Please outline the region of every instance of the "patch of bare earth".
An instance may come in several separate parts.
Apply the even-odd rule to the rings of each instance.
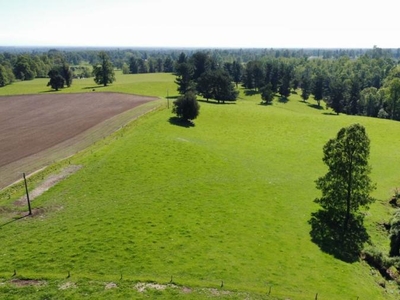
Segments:
[[[164,284],[150,283],[146,283],[140,282],[136,284],[135,287],[139,292],[144,292],[149,289],[156,290],[164,290],[167,288],[177,288],[177,286],[173,284]]]
[[[76,284],[72,282],[68,282],[64,283],[60,285],[59,286],[59,290],[65,290],[73,288],[77,288]]]
[[[60,173],[51,175],[47,178],[37,187],[33,190],[34,191],[29,192],[29,197],[32,202],[35,198],[36,198],[61,181],[78,171],[82,166],[78,165],[72,165],[63,169]],[[14,205],[19,206],[21,206],[26,205],[27,201],[26,196],[21,197],[21,198],[14,202]],[[40,210],[36,213],[40,214]],[[35,210],[39,210],[41,209],[37,209]],[[31,213],[35,214],[34,212]]]
[[[107,283],[105,286],[106,291],[108,289],[118,288],[117,284],[112,282],[109,282],[111,283]]]
[[[26,279],[14,279],[10,280],[10,283],[20,287],[27,286],[43,286],[47,284],[47,282],[42,280]]]
[[[5,187],[20,179],[22,173],[29,173],[46,166],[54,161],[71,155],[87,147],[99,139],[112,133],[140,115],[154,108],[153,106],[147,107],[147,103],[158,98],[116,93],[97,93],[31,95],[0,97],[0,189]],[[138,116],[136,111],[140,112]]]

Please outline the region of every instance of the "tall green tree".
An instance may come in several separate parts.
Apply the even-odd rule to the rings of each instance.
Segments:
[[[335,138],[328,141],[323,149],[324,154],[323,159],[328,168],[326,175],[321,177],[316,180],[316,187],[323,193],[320,198],[315,199],[315,202],[321,206],[320,211],[312,214],[311,222],[314,234],[323,234],[325,241],[334,241],[337,248],[348,248],[354,254],[359,251],[368,236],[363,225],[364,214],[360,212],[362,208],[367,209],[374,200],[369,194],[376,188],[369,176],[371,169],[368,163],[370,151],[370,141],[363,126],[359,124],[354,124],[340,130]]]
[[[99,64],[94,65],[93,68],[94,81],[98,84],[102,84],[106,87],[109,83],[113,83],[115,81],[115,77],[114,68],[109,56],[106,52],[102,51],[98,54],[99,62]]]
[[[186,62],[184,62],[176,65],[175,70],[175,75],[177,76],[175,82],[178,86],[177,91],[182,95],[183,95],[190,91],[194,91],[195,89],[195,84],[193,80],[192,81],[193,72],[193,68],[191,64]]]
[[[274,93],[272,89],[272,85],[273,84],[269,83],[267,85],[261,88],[261,97],[265,104],[269,104],[272,103],[274,97]]]
[[[179,97],[174,101],[173,112],[174,113],[180,118],[185,121],[193,120],[196,119],[199,114],[200,107],[197,100],[196,95],[194,92],[190,91],[185,94]]]
[[[64,61],[62,65],[60,67],[60,75],[64,78],[65,82],[65,83],[69,88],[72,84],[73,78],[73,73],[69,65],[69,64]]]
[[[26,55],[21,55],[19,56],[18,56],[17,60],[14,66],[14,71],[13,69],[16,78],[22,80],[30,80],[35,79],[36,75],[34,71],[33,62],[30,56]]]
[[[204,73],[210,70],[211,70],[211,59],[209,55],[205,52],[196,52],[191,56],[190,61],[193,67],[193,72],[192,79],[195,81]]]
[[[220,102],[221,100],[224,104],[226,100],[227,101],[236,101],[238,94],[235,88],[227,71],[221,69],[212,71],[208,71],[202,74],[198,80],[197,86],[197,90],[201,95],[207,99],[214,99]]]
[[[61,68],[59,67],[53,67],[53,69],[49,71],[48,75],[50,79],[50,80],[47,85],[48,86],[52,86],[50,87],[57,91],[61,88],[64,88],[65,80],[63,76],[60,73]]]
[[[388,86],[388,95],[387,99],[388,105],[388,111],[390,119],[396,120],[400,120],[400,78],[395,78],[390,81],[390,82]]]
[[[4,66],[0,64],[0,87],[10,84],[14,81],[14,77],[15,78],[11,68]]]

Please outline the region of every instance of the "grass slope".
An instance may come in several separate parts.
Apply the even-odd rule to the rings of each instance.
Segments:
[[[24,277],[51,279],[49,286],[39,288],[40,294],[25,289],[24,293],[34,299],[36,294],[75,299],[84,296],[114,298],[153,296],[134,292],[132,281],[168,282],[172,274],[175,283],[197,289],[218,287],[224,280],[224,290],[247,293],[218,294],[227,298],[263,298],[272,286],[270,299],[312,299],[318,292],[321,299],[395,299],[399,292],[388,287],[389,293],[377,285],[380,277],[371,275],[369,267],[361,262],[350,264],[338,260],[324,253],[310,241],[308,220],[317,207],[312,200],[319,195],[313,182],[327,171],[322,160],[322,147],[342,127],[358,122],[365,126],[371,139],[372,178],[379,186],[373,195],[379,199],[372,207],[367,217],[367,226],[374,241],[387,250],[388,240],[380,234],[376,224],[388,218],[389,208],[383,204],[399,181],[399,142],[396,137],[400,129],[400,123],[370,118],[331,115],[325,110],[318,110],[301,102],[297,95],[293,95],[288,103],[275,102],[272,106],[259,106],[259,96],[246,97],[242,95],[237,104],[223,105],[202,102],[200,114],[195,127],[187,128],[169,124],[171,113],[167,108],[141,118],[103,142],[70,159],[71,163],[84,165],[82,169],[35,200],[32,206],[43,208],[44,214],[34,218],[26,218],[0,227],[0,273],[4,283],[0,283],[0,294],[18,294],[18,290],[5,283],[15,269]],[[153,295],[168,298],[205,298],[201,292],[188,294],[169,291]],[[59,292],[56,283],[64,281],[67,271],[71,271],[71,279],[79,288]],[[122,272],[125,281],[118,283],[121,288],[104,292],[104,285],[95,282],[118,281]]]

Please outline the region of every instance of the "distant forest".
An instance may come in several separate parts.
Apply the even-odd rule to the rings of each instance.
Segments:
[[[31,80],[35,78],[48,78],[51,70],[58,66],[69,66],[74,78],[92,76],[92,66],[97,64],[99,51],[106,51],[114,67],[126,74],[165,72],[181,76],[182,57],[184,57],[191,75],[195,79],[201,77],[202,73],[214,71],[225,72],[236,85],[241,85],[248,93],[259,94],[267,105],[271,95],[285,99],[292,93],[300,93],[304,101],[308,101],[311,97],[317,101],[317,108],[322,108],[322,102],[337,113],[342,113],[400,120],[400,67],[398,63],[400,56],[400,49],[383,49],[375,46],[371,49],[210,49],[139,48],[135,49],[115,48],[34,48],[0,47],[0,88],[17,80]],[[194,87],[199,83],[193,80]]]

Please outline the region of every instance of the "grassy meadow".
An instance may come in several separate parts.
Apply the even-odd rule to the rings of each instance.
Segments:
[[[276,100],[269,106],[260,105],[260,95],[246,96],[242,92],[236,104],[219,105],[201,101],[200,114],[193,127],[182,127],[170,123],[169,118],[173,116],[167,105],[142,117],[95,145],[54,166],[53,171],[69,164],[83,165],[79,171],[46,192],[31,204],[42,212],[34,217],[0,223],[0,298],[13,299],[125,299],[160,298],[201,299],[207,298],[246,299],[314,299],[317,292],[320,299],[399,299],[399,290],[389,282],[384,289],[378,284],[383,280],[365,262],[345,263],[323,252],[310,240],[309,215],[319,208],[312,200],[320,195],[313,182],[327,171],[322,161],[322,146],[343,127],[357,122],[365,126],[371,141],[371,177],[378,184],[373,196],[378,199],[371,207],[366,218],[366,226],[374,244],[384,251],[388,251],[389,241],[379,224],[388,220],[392,211],[386,202],[400,183],[399,122],[371,118],[331,114],[328,110],[315,108],[314,101],[303,103],[295,93],[286,104]],[[118,74],[115,84],[97,89],[163,97],[176,94],[173,74],[126,75]],[[45,80],[40,79],[29,82],[20,82],[0,89],[2,95],[46,92]],[[172,277],[177,287],[171,286],[164,290],[149,289],[139,293],[135,287],[138,282],[169,283]],[[61,92],[82,92],[93,89],[93,79],[74,80],[72,87]],[[14,269],[19,279],[35,279],[41,284],[19,287],[11,282]],[[11,210],[14,197],[0,199],[0,213]],[[106,283],[114,282],[118,288],[106,289]]]

